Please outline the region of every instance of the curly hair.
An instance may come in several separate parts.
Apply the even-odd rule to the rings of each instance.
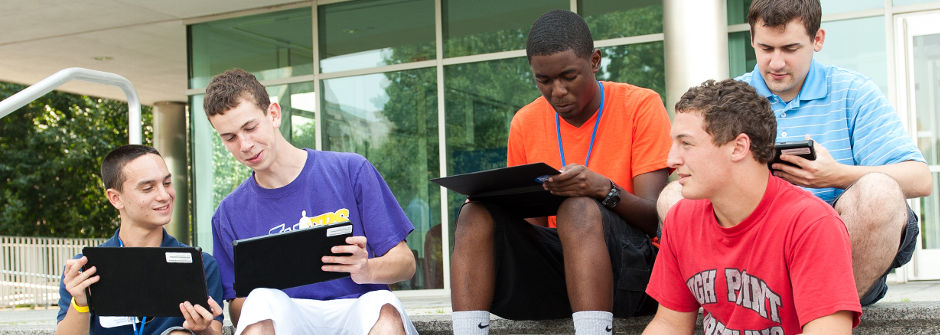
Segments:
[[[731,141],[740,134],[745,133],[750,139],[750,150],[757,161],[765,164],[773,158],[776,133],[776,120],[767,99],[757,94],[754,88],[747,83],[729,79],[721,81],[707,80],[700,85],[689,89],[680,99],[675,106],[676,113],[700,113],[703,117],[705,131],[712,136],[712,142],[716,145],[722,145]]]
[[[223,73],[216,76],[212,79],[207,87],[203,104],[205,112],[207,116],[220,115],[229,110],[237,107],[242,99],[246,101],[252,102],[262,110],[266,115],[267,109],[270,104],[269,96],[263,85],[259,82],[255,76],[241,69],[236,68],[228,70]]]

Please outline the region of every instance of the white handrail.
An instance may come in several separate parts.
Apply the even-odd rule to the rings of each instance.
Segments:
[[[0,102],[0,118],[4,117],[23,106],[68,82],[72,80],[80,80],[119,87],[126,94],[128,105],[128,132],[130,144],[142,144],[142,138],[140,101],[136,91],[130,81],[122,76],[112,73],[75,67],[61,70],[50,76],[5,99]]]

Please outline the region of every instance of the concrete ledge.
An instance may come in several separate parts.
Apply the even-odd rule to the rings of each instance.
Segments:
[[[864,308],[861,324],[854,330],[852,334],[871,335],[894,334],[940,334],[940,301],[932,302],[883,302]],[[561,319],[538,321],[515,321],[494,317],[490,324],[490,334],[573,334],[573,325],[570,319]],[[452,334],[451,319],[450,314],[439,314],[435,315],[416,315],[411,317],[419,332],[423,335]],[[614,334],[640,334],[650,320],[651,316],[631,318],[618,318],[614,320]],[[48,325],[0,326],[0,335],[17,335],[54,334],[54,326]],[[224,328],[224,334],[230,334],[234,330],[229,326]],[[696,333],[701,335],[701,328],[699,324]]]
[[[853,330],[853,334],[871,335],[892,334],[940,334],[940,302],[899,302],[897,303],[880,303],[864,308],[861,323],[857,328]],[[538,321],[515,321],[498,318],[492,318],[490,325],[490,333],[495,334],[573,334],[573,325],[571,319],[562,319]],[[435,335],[452,334],[450,315],[420,315],[412,317],[413,322],[421,334],[430,334]],[[640,334],[652,318],[651,316],[630,318],[618,318],[614,320],[614,334]],[[702,334],[700,319],[699,325],[696,329],[696,334]]]

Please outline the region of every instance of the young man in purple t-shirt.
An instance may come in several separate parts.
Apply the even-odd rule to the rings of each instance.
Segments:
[[[214,77],[207,87],[204,105],[208,119],[236,160],[253,170],[251,176],[221,202],[212,219],[214,254],[218,261],[223,285],[223,298],[229,302],[230,315],[236,326],[236,334],[376,333],[393,334],[417,334],[397,297],[389,291],[388,284],[410,279],[415,272],[415,259],[404,239],[414,229],[378,171],[361,155],[296,148],[284,138],[279,129],[282,116],[280,106],[270,101],[265,89],[254,76],[240,69],[232,69]],[[232,241],[262,235],[272,234],[346,220],[353,222],[353,236],[346,239],[348,245],[333,247],[333,253],[348,253],[352,256],[325,256],[323,270],[349,273],[351,277],[281,290],[257,288],[246,297],[236,297],[233,287],[234,278]],[[304,257],[304,255],[272,255],[270,257]]]

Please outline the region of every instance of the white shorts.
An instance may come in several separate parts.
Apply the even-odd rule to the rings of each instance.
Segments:
[[[269,319],[273,321],[276,334],[368,334],[378,319],[381,307],[389,303],[397,309],[403,322],[404,328],[408,334],[418,334],[415,328],[405,312],[400,300],[390,291],[384,290],[368,292],[356,299],[317,300],[309,299],[294,299],[277,289],[258,288],[252,291],[243,303],[235,335],[240,335],[248,325]]]

